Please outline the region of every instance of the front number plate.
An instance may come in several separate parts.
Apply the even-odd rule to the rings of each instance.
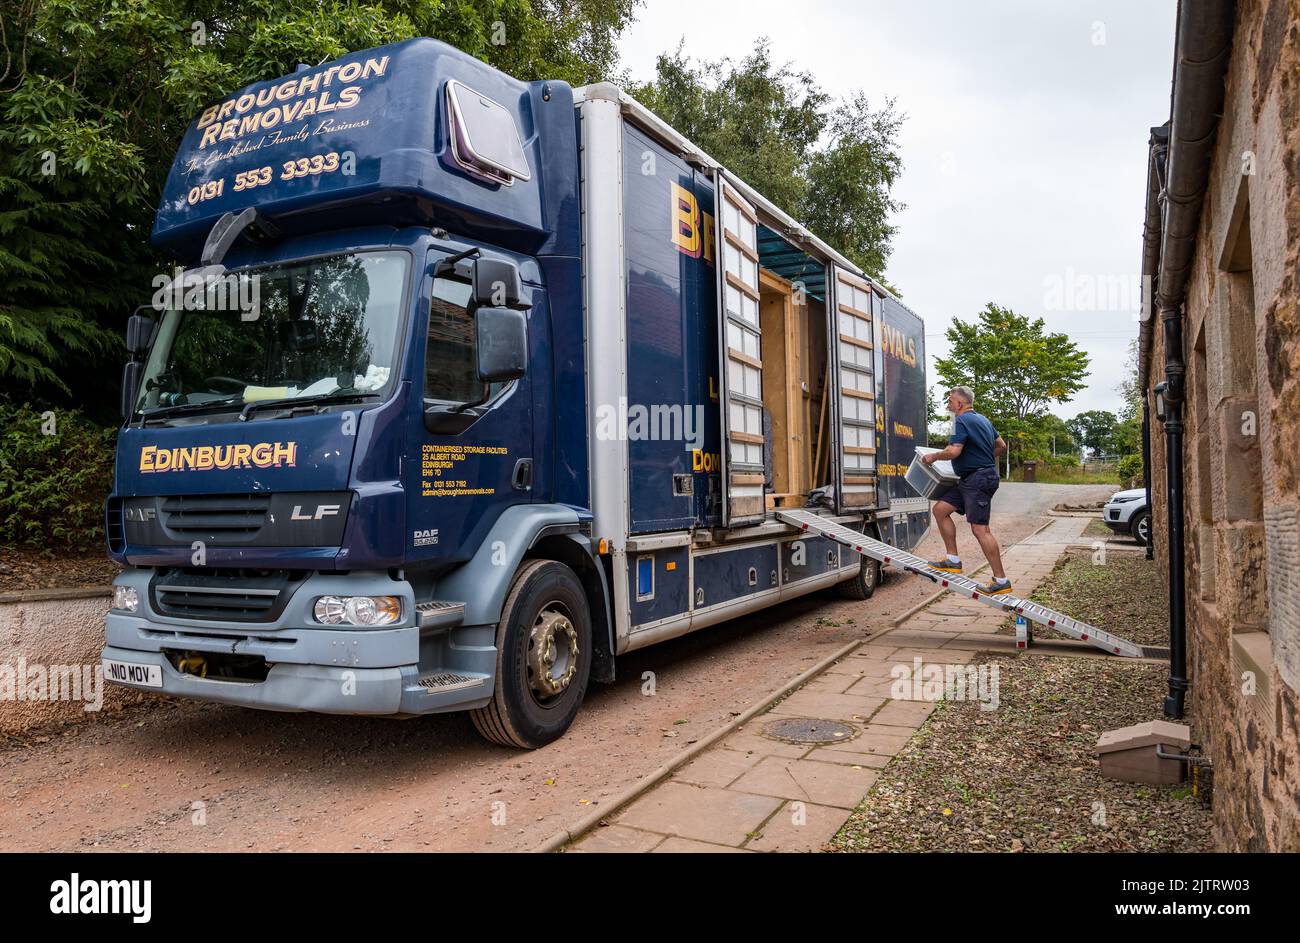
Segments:
[[[163,687],[161,666],[131,663],[115,660],[104,659],[102,663],[105,679],[115,682],[158,688]]]

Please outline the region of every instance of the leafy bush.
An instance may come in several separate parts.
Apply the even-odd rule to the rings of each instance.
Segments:
[[[30,407],[0,402],[0,546],[24,545],[37,548],[90,552],[104,549],[104,502],[111,488],[114,457],[115,430],[94,425],[77,411],[60,409],[42,413]]]
[[[1132,487],[1136,486],[1135,479],[1141,479],[1143,472],[1142,458],[1140,454],[1130,454],[1122,457],[1118,462],[1117,471],[1121,481]]]
[[[1072,453],[1065,453],[1054,456],[1050,456],[1045,460],[1047,464],[1055,467],[1068,468],[1077,468],[1080,464],[1078,456]]]

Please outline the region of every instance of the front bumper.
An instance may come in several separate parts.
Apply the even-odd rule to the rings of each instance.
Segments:
[[[148,570],[124,572],[116,582],[136,586],[142,603],[139,614],[112,610],[106,615],[104,659],[160,668],[161,688],[112,680],[105,672],[105,681],[145,691],[275,711],[368,715],[409,715],[468,709],[485,705],[491,698],[495,664],[494,627],[455,627],[423,632],[415,622],[413,599],[409,584],[397,583],[380,574],[317,575],[304,582],[279,618],[269,623],[195,621],[163,617],[149,610],[147,593]],[[324,627],[304,618],[311,600],[322,594],[394,594],[402,594],[406,625],[373,629]],[[264,680],[238,681],[201,677],[176,669],[168,652],[262,658],[268,667]]]
[[[1129,533],[1136,506],[1128,503],[1104,506],[1102,514],[1103,522],[1113,531],[1120,533]]]
[[[102,658],[136,664],[160,666],[162,676],[162,688],[111,681],[105,674],[105,681],[142,690],[248,707],[291,712],[310,711],[339,714],[391,715],[400,713],[407,672],[405,668],[346,668],[317,665],[278,664],[271,666],[265,681],[249,682],[208,679],[176,671],[165,654],[110,646],[103,648]],[[411,681],[415,680],[415,666],[409,666]]]

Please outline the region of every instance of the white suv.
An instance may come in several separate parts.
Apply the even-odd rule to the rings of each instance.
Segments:
[[[1144,487],[1116,492],[1104,507],[1102,513],[1104,523],[1115,532],[1130,535],[1141,545],[1146,545],[1150,538],[1150,523],[1151,517]]]

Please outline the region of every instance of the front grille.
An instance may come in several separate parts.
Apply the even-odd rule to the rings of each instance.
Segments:
[[[250,540],[256,537],[266,522],[271,496],[264,493],[256,494],[167,496],[161,499],[159,510],[162,524],[170,536],[180,539],[200,539],[215,534],[236,541]]]
[[[159,571],[150,582],[151,605],[160,614],[191,619],[249,622],[270,622],[280,615],[292,594],[306,577],[305,573],[283,570],[242,570],[178,568]]]
[[[123,517],[123,507],[121,498],[110,498],[106,505],[106,535],[109,551],[113,553],[121,552],[125,545],[125,531]]]
[[[1118,521],[1120,516],[1120,509],[1114,509],[1109,511],[1109,519],[1113,521]]]

